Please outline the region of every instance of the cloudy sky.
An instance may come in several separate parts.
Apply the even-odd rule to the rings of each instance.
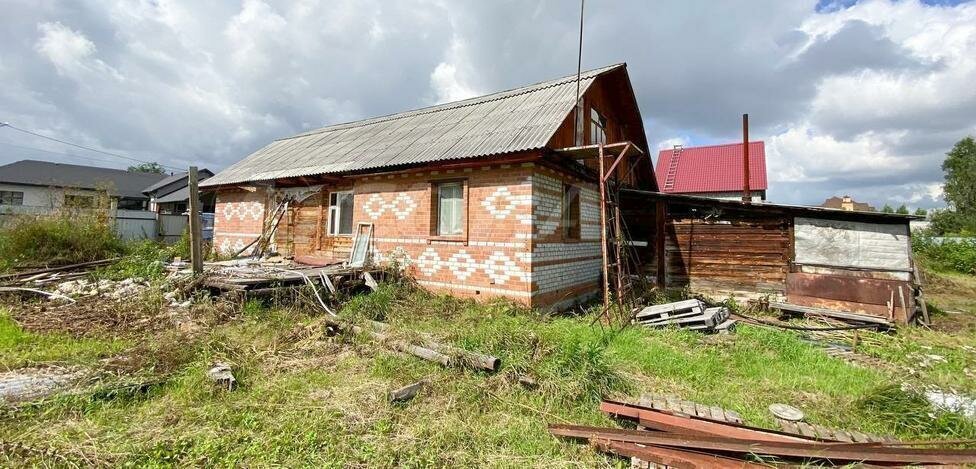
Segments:
[[[180,167],[192,164],[219,170],[272,140],[309,128],[396,112],[575,73],[579,3],[574,0],[467,1],[449,0],[146,1],[130,0],[0,0],[0,120],[13,126],[114,153]],[[817,204],[830,195],[848,193],[864,201],[928,207],[940,205],[941,159],[956,140],[976,132],[976,3],[900,1],[700,1],[588,0],[583,60],[585,69],[627,61],[653,149],[741,140],[741,113],[750,113],[752,138],[766,140],[771,201]],[[27,158],[125,168],[129,162],[0,128],[0,164]]]

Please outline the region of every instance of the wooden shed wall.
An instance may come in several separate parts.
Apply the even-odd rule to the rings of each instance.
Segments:
[[[667,277],[669,286],[710,286],[718,288],[726,287],[731,290],[772,291],[782,293],[785,289],[791,254],[791,239],[789,219],[779,216],[738,217],[726,215],[715,221],[681,215],[669,217],[665,246],[667,262]]]

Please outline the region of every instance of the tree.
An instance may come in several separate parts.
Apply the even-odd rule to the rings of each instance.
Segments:
[[[143,163],[136,165],[128,167],[129,172],[147,173],[158,174],[165,174],[165,170],[159,163],[155,162],[149,163]]]
[[[919,216],[927,216],[928,214],[927,210],[921,207],[919,207],[915,210],[914,215]]]
[[[901,204],[895,211],[895,213],[902,214],[908,214],[910,213],[908,208],[905,204]]]
[[[948,209],[940,211],[933,216],[933,229],[940,234],[953,233],[958,234],[976,232],[976,141],[973,137],[969,136],[957,142],[947,155],[942,165],[945,177],[944,192],[944,197],[948,204]]]
[[[888,204],[886,203],[883,207],[881,211],[881,212],[886,213],[893,213],[895,212],[893,208]]]
[[[976,214],[976,141],[971,136],[962,139],[947,153],[947,157],[941,165],[945,175],[944,196],[950,207],[963,214]]]

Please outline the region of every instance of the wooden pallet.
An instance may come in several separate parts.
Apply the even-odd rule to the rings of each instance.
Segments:
[[[662,395],[651,393],[643,393],[637,404],[657,410],[661,410],[725,423],[743,424],[742,416],[734,411],[725,409],[715,406],[708,406],[696,403],[692,401],[683,400],[671,395]]]
[[[869,442],[893,442],[897,440],[889,436],[881,436],[854,431],[833,429],[819,425],[811,424],[804,422],[793,422],[781,419],[776,419],[782,431],[793,434],[814,438],[844,442],[866,443]]]

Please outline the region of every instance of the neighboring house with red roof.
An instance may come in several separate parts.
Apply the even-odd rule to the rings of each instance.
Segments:
[[[655,171],[660,192],[703,196],[725,199],[741,199],[743,194],[743,147],[741,143],[695,147],[686,147],[678,146],[660,151]],[[764,141],[749,142],[750,179],[750,190],[753,201],[766,201],[767,180]]]

